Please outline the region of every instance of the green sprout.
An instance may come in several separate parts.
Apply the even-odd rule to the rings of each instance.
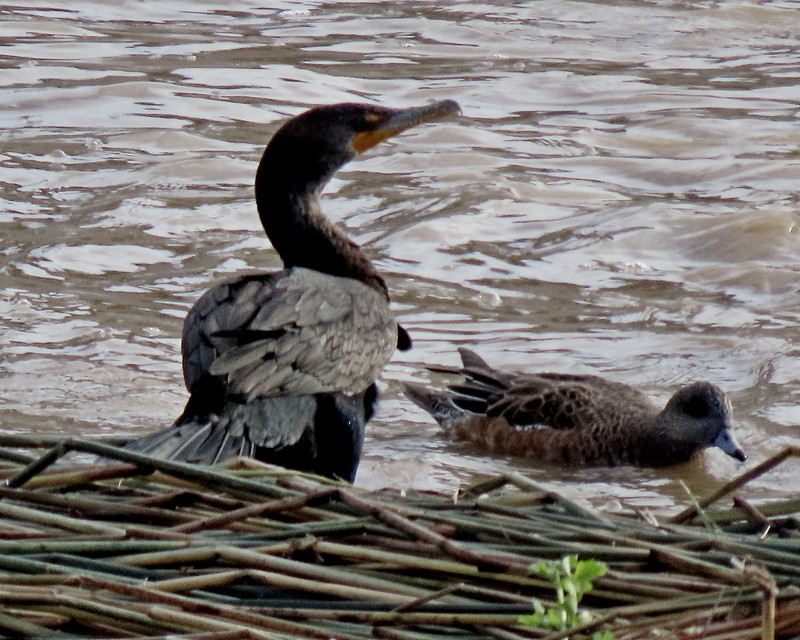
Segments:
[[[578,555],[569,555],[559,560],[541,561],[531,566],[531,571],[552,583],[556,591],[556,605],[546,608],[538,598],[533,600],[534,613],[517,618],[520,623],[528,626],[561,631],[567,630],[591,621],[592,615],[587,611],[581,611],[578,606],[583,596],[592,589],[593,581],[607,573],[608,567],[605,563],[595,560],[578,560]],[[598,631],[592,635],[592,640],[614,640],[613,632],[607,631]]]

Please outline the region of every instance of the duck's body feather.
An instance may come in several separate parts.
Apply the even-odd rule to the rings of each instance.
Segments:
[[[438,393],[417,385],[406,385],[406,395],[435,418],[451,439],[470,442],[491,453],[523,457],[549,464],[580,466],[614,466],[618,465],[663,466],[686,461],[708,446],[718,446],[735,458],[743,460],[745,456],[730,433],[730,415],[726,397],[716,386],[706,382],[688,385],[677,392],[664,409],[660,409],[642,392],[627,385],[595,376],[554,373],[528,374],[496,371],[473,352],[462,348],[462,369],[431,368],[435,371],[463,374],[465,382],[450,387],[450,393]]]

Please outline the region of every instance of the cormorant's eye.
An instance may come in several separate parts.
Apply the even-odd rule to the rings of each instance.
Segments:
[[[694,418],[700,419],[708,416],[710,410],[708,404],[705,399],[697,396],[691,396],[684,404],[684,410],[686,414]]]
[[[377,125],[381,123],[385,119],[385,115],[374,112],[367,112],[364,117],[368,126],[372,127]]]

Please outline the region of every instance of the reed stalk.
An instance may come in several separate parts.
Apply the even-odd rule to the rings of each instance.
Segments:
[[[613,628],[618,640],[641,637],[654,627],[671,637],[700,637],[718,640],[785,640],[800,635],[800,592],[799,499],[757,505],[743,494],[746,483],[794,454],[791,448],[736,479],[726,490],[698,500],[690,516],[673,521],[595,512],[519,474],[507,474],[473,487],[457,497],[426,494],[366,493],[350,486],[253,462],[235,461],[227,468],[207,468],[155,460],[106,444],[74,439],[0,436],[0,446],[19,446],[27,451],[2,468],[8,483],[0,491],[0,631],[49,637],[121,637],[193,639],[294,638],[353,640],[382,637],[404,640],[578,638],[601,628]],[[570,553],[606,562],[610,570],[584,599],[594,620],[570,631],[557,633],[520,626],[516,617],[531,610],[532,597],[545,602],[554,595],[550,584],[530,570],[535,561],[558,559]],[[102,455],[104,463],[90,466],[64,463],[70,450]],[[713,533],[691,521],[700,509],[716,524]],[[714,503],[736,491],[730,510]]]
[[[47,638],[54,640],[76,640],[78,636],[53,630],[0,611],[0,630],[11,632],[14,637]]]
[[[679,524],[685,522],[696,516],[698,508],[705,508],[754,479],[763,475],[791,457],[800,457],[800,447],[790,446],[725,484],[718,490],[706,497],[698,500],[696,505],[688,507],[670,519],[670,523]]]

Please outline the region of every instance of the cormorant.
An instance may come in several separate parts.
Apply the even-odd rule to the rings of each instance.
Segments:
[[[320,191],[341,166],[380,142],[411,127],[459,112],[457,102],[447,100],[421,107],[397,110],[368,104],[340,104],[316,107],[289,120],[275,133],[265,149],[256,174],[255,193],[260,220],[272,244],[283,260],[284,269],[278,272],[250,274],[224,282],[207,291],[191,309],[184,323],[182,346],[184,380],[191,397],[174,426],[129,443],[126,447],[158,458],[212,464],[237,456],[249,456],[290,468],[353,481],[361,456],[365,425],[372,416],[378,393],[374,382],[396,348],[409,349],[412,341],[390,312],[387,285],[367,256],[323,215],[319,201]]]

